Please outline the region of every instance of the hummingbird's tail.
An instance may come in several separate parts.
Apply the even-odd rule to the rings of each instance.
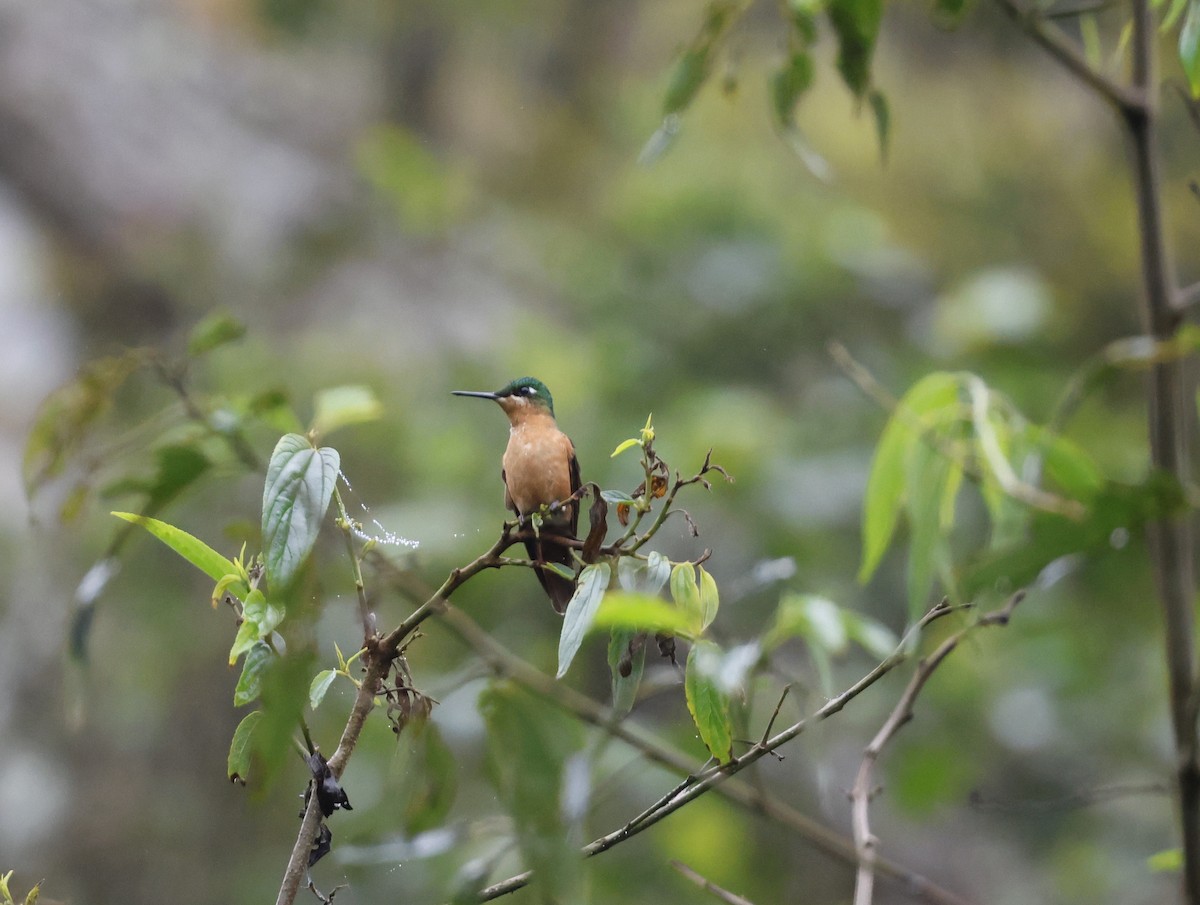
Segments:
[[[525,544],[528,555],[535,562],[547,562],[560,564],[573,571],[575,564],[570,547],[555,542],[555,535],[543,529],[541,538],[527,540]],[[575,590],[575,582],[547,569],[535,568],[538,579],[558,614],[563,614]]]

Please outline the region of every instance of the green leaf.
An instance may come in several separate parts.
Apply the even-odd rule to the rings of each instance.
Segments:
[[[605,594],[610,578],[611,569],[607,563],[595,563],[585,567],[581,573],[574,593],[566,608],[559,644],[557,678],[564,676],[591,626]]]
[[[328,447],[314,448],[304,436],[289,433],[281,438],[275,448],[268,467],[263,500],[262,529],[267,575],[276,588],[283,589],[290,585],[315,543],[339,474],[340,458],[336,450]]]
[[[863,536],[863,558],[858,577],[863,584],[870,579],[891,542],[906,498],[906,471],[908,458],[914,446],[926,444],[921,434],[939,413],[943,416],[958,406],[959,377],[947,372],[936,372],[925,377],[911,388],[900,401],[886,425],[874,455],[864,501]]]
[[[220,581],[229,575],[239,574],[236,565],[203,542],[184,531],[160,520],[129,512],[111,512],[113,516],[142,527],[215,581]],[[241,598],[245,598],[250,592],[244,581],[240,581],[227,585],[227,590]]]
[[[1176,873],[1181,871],[1183,867],[1183,858],[1182,849],[1174,848],[1156,852],[1147,858],[1147,868],[1153,872],[1167,872]]]
[[[672,598],[677,606],[688,618],[693,628],[693,632],[697,631],[703,617],[701,612],[700,595],[695,573],[695,568],[691,563],[686,562],[677,564],[672,570],[670,580],[670,589]]]
[[[253,751],[255,731],[263,715],[261,710],[255,710],[248,714],[241,720],[234,733],[229,750],[227,765],[227,774],[230,780],[245,782],[249,776],[251,757]]]
[[[961,24],[969,5],[968,0],[934,0],[933,7],[933,19],[939,25],[946,28],[954,28]]]
[[[1180,60],[1187,77],[1192,99],[1200,99],[1200,0],[1190,0],[1179,38],[1179,52]]]
[[[700,579],[699,586],[699,610],[701,614],[700,631],[703,632],[715,619],[719,605],[719,595],[717,586],[712,576],[702,566],[698,566]]]
[[[886,162],[888,154],[891,121],[889,105],[883,93],[877,90],[871,90],[868,95],[868,101],[870,105],[875,123],[881,158]]]
[[[129,493],[137,493],[146,495],[145,512],[161,507],[201,477],[211,466],[209,459],[195,447],[184,444],[172,444],[157,448],[154,453],[156,467],[152,478],[148,480],[143,478],[127,478],[109,485],[102,490],[102,496],[111,497]]]
[[[718,678],[722,656],[722,650],[712,641],[700,640],[693,645],[687,660],[685,679],[685,691],[688,708],[702,740],[712,755],[720,762],[726,762],[732,757],[732,729],[728,699],[719,686]]]
[[[575,581],[575,571],[562,564],[553,562],[544,562],[541,567],[545,570],[552,572],[568,580]]]
[[[325,669],[315,675],[309,687],[309,702],[311,709],[316,711],[337,675],[336,671],[332,669]]]
[[[608,651],[608,663],[612,678],[612,709],[619,714],[627,713],[632,709],[644,670],[646,633],[633,628],[623,627],[616,627],[612,630]]]
[[[942,529],[947,497],[951,488],[957,489],[956,469],[940,450],[931,449],[925,442],[919,442],[913,449],[909,460],[907,513],[911,529],[908,563],[907,586],[910,615],[915,618],[925,610],[935,575],[946,563],[946,546]],[[958,478],[961,479],[961,470],[957,470]]]
[[[812,594],[788,594],[782,598],[776,610],[774,622],[764,635],[762,642],[764,649],[770,651],[791,638],[800,637],[814,647],[836,654],[845,650],[849,636],[843,610],[827,598]]]
[[[658,551],[652,551],[644,562],[632,556],[621,557],[618,562],[618,577],[620,585],[626,591],[642,593],[652,597],[657,595],[666,584],[670,577],[671,571],[670,561]]]
[[[837,67],[846,84],[857,97],[864,97],[872,81],[870,70],[876,39],[881,25],[883,6],[882,0],[830,0],[827,10],[832,25],[838,39]]]
[[[190,332],[187,343],[187,354],[192,357],[199,357],[221,346],[242,338],[246,331],[245,325],[226,312],[217,311],[204,318]]]
[[[285,765],[293,765],[295,756],[294,741],[296,731],[303,716],[303,708],[307,701],[308,677],[312,674],[313,658],[309,652],[290,652],[284,656],[272,657],[264,671],[261,693],[261,711],[264,717],[255,733],[254,751],[258,754],[264,785],[269,784]]]
[[[360,385],[349,385],[321,390],[315,395],[313,429],[316,435],[324,437],[343,427],[377,420],[383,415],[383,406],[369,387]]]
[[[62,472],[69,459],[77,452],[93,426],[111,408],[120,386],[146,361],[146,352],[133,350],[120,356],[102,358],[87,365],[74,380],[53,391],[40,405],[27,439],[23,456],[22,472],[27,495],[32,497],[44,483]]]
[[[805,50],[796,50],[790,56],[786,64],[773,75],[771,82],[771,92],[772,108],[776,124],[783,129],[790,129],[795,123],[795,109],[800,99],[812,84],[814,68],[810,55]]]
[[[899,640],[894,632],[878,621],[863,616],[859,614],[842,610],[842,616],[844,625],[850,638],[870,654],[881,660],[885,659],[895,652],[899,644]]]
[[[234,707],[243,706],[256,700],[261,695],[263,672],[274,655],[268,644],[258,640],[247,653],[243,663],[243,669],[234,693]]]
[[[621,491],[613,490],[601,490],[601,498],[610,504],[623,502],[630,503],[634,502],[634,498],[628,494]],[[614,456],[621,451],[618,447],[618,451],[613,454]]]
[[[612,591],[606,595],[592,622],[593,628],[621,628],[674,635],[691,636],[695,623],[690,615],[658,598],[639,592]]]
[[[635,446],[639,446],[641,441],[637,438],[629,438],[619,444],[610,455],[610,458],[614,458],[623,452]]]

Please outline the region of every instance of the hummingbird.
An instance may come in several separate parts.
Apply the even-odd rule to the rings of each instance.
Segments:
[[[557,426],[551,393],[542,382],[532,377],[521,377],[494,392],[453,391],[454,395],[490,399],[497,402],[509,418],[510,436],[502,461],[502,480],[505,486],[505,506],[523,521],[546,506],[551,510],[544,513],[537,535],[525,542],[527,552],[535,564],[553,562],[574,568],[570,546],[553,541],[555,537],[577,539],[579,507],[577,500],[563,501],[573,496],[581,486],[580,470],[573,443]],[[574,591],[574,581],[538,566],[535,571],[556,612],[563,613]]]

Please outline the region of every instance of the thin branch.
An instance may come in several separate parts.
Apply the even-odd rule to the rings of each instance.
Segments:
[[[1048,21],[1039,11],[1029,8],[1018,0],[995,0],[1001,9],[1025,32],[1073,75],[1119,112],[1124,114],[1132,110],[1144,109],[1148,102],[1148,93],[1141,86],[1131,88],[1116,82],[1092,67],[1079,47],[1059,27]]]
[[[1187,512],[1162,516],[1149,523],[1148,536],[1156,585],[1164,619],[1164,638],[1176,762],[1185,902],[1200,905],[1200,764],[1197,753],[1195,628],[1193,611],[1195,590],[1192,526]],[[1160,155],[1157,138],[1157,105],[1149,101],[1156,96],[1156,52],[1158,35],[1150,0],[1132,0],[1132,84],[1148,101],[1142,108],[1123,111],[1132,147],[1134,187],[1140,240],[1143,318],[1155,339],[1169,339],[1180,326],[1182,319],[1163,223]],[[1186,430],[1194,421],[1180,361],[1159,363],[1150,371],[1148,428],[1152,466],[1184,486],[1191,480]]]
[[[858,855],[858,865],[855,888],[854,905],[872,905],[875,874],[878,862],[877,841],[871,832],[869,820],[869,805],[874,793],[874,766],[883,748],[900,729],[913,718],[913,706],[921,690],[935,671],[969,633],[982,626],[1007,624],[1015,608],[1026,596],[1022,591],[1013,595],[1003,608],[981,616],[977,622],[953,634],[939,645],[932,654],[920,661],[908,685],[891,713],[865,750],[851,794],[853,834]]]
[[[379,637],[372,632],[366,640],[364,658],[366,674],[358,689],[353,706],[337,748],[327,763],[335,779],[340,778],[351,755],[383,681],[389,673],[403,643],[423,621],[444,607],[449,596],[471,577],[489,568],[495,568],[500,554],[515,542],[510,527],[507,523],[499,538],[488,551],[464,568],[453,570],[444,583],[404,621],[385,636]],[[308,860],[321,820],[316,795],[309,800],[277,897],[277,905],[292,905],[307,872]]]
[[[731,892],[707,879],[687,865],[677,860],[671,860],[669,865],[683,876],[728,905],[755,905],[749,899]]]
[[[1177,296],[1175,307],[1180,310],[1186,310],[1200,303],[1200,280],[1181,289]]]
[[[855,865],[857,856],[851,841],[760,790],[730,777],[801,733],[806,726],[840,711],[847,703],[906,659],[911,636],[936,619],[965,608],[943,603],[929,611],[905,637],[896,652],[806,720],[800,721],[747,753],[691,782],[679,783],[669,801],[661,800],[637,818],[637,825],[627,825],[583,848],[587,856],[598,854],[638,834],[709,790],[795,831],[813,847],[848,865]],[[650,761],[682,776],[693,776],[694,761],[620,721],[618,716],[610,709],[560,683],[509,652],[460,610],[447,605],[438,619],[473,648],[494,671],[630,745]],[[920,900],[936,905],[964,905],[965,900],[906,867],[882,858],[877,861],[877,871]],[[527,871],[479,891],[479,901],[493,900],[527,885],[533,873]],[[393,568],[396,585],[414,590],[415,580]]]

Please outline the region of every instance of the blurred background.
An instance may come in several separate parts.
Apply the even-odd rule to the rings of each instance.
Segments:
[[[839,370],[827,348],[838,341],[896,395],[930,369],[973,370],[1035,420],[1045,419],[1071,373],[1108,340],[1138,332],[1136,225],[1121,135],[1111,114],[983,4],[955,32],[938,29],[920,3],[888,7],[874,72],[893,114],[885,161],[871,120],[837,78],[829,36],[817,45],[818,77],[796,120],[832,175],[818,179],[773,128],[766,82],[783,57],[783,20],[772,4],[754,6],[730,36],[726,55],[665,153],[638,163],[660,120],[671,64],[701,23],[703,4],[681,0],[353,3],[324,0],[17,0],[0,8],[0,486],[10,514],[0,529],[0,870],[15,869],[14,892],[44,878],[44,895],[71,903],[262,902],[274,894],[296,832],[301,764],[264,792],[225,779],[237,671],[224,667],[233,619],[207,606],[211,583],[149,538],[132,537],[96,608],[86,665],[69,662],[67,637],[76,586],[111,543],[120,494],[81,495],[150,466],[153,445],[185,404],[151,372],[123,382],[65,473],[26,500],[21,452],[41,399],[90,361],[148,345],[178,357],[194,324],[221,309],[247,325],[245,339],[214,351],[187,374],[194,394],[234,399],[280,390],[306,422],[319,388],[364,383],[383,403],[382,418],[337,434],[351,504],[420,547],[386,552],[433,583],[487,549],[504,516],[498,470],[507,425],[493,405],[450,397],[451,389],[492,390],[525,373],[546,381],[589,480],[630,491],[640,477],[633,457],[608,458],[653,412],[661,455],[687,474],[709,450],[738,480],[685,498],[701,537],[668,524],[659,548],[676,559],[714,550],[709,566],[723,590],[717,637],[731,644],[760,633],[786,593],[818,593],[901,632],[908,619],[901,547],[865,588],[855,584],[865,477],[886,413]],[[885,753],[873,822],[883,853],[977,902],[1158,902],[1176,883],[1146,860],[1174,843],[1171,799],[1143,788],[1168,779],[1171,761],[1157,610],[1139,538],[1035,592],[1010,629],[978,636],[940,670],[921,700],[917,719]],[[475,706],[485,670],[434,621],[409,654],[417,684],[440,702],[432,717],[453,757],[456,795],[441,832],[405,833],[398,813],[412,752],[374,719],[344,780],[355,811],[333,818],[334,851],[313,873],[323,888],[349,882],[337,902],[443,902],[506,829],[483,771],[484,728]],[[754,901],[846,902],[853,873],[789,832],[711,796],[588,864],[594,901],[711,901],[666,865],[674,857]],[[903,688],[903,670],[754,770],[775,796],[849,836],[847,798],[861,752]],[[518,655],[553,672],[559,624],[528,575],[510,570],[477,578],[455,600]],[[232,556],[258,519],[263,476],[227,461],[162,514]],[[1084,404],[1067,431],[1117,479],[1137,481],[1146,469],[1140,378],[1132,376]],[[1200,234],[1195,130],[1169,90],[1163,139],[1169,230],[1188,283]],[[587,839],[619,827],[677,781],[614,745],[598,763]],[[313,642],[321,664],[357,647],[353,581],[331,538]],[[637,707],[633,719],[704,762],[670,666],[649,670],[663,691]],[[787,667],[797,684],[781,718],[791,722],[823,701],[813,662],[797,644]],[[606,700],[609,682],[602,643],[588,642],[565,682]],[[312,721],[315,738],[331,752],[351,699],[349,684],[336,686]],[[979,503],[965,498],[954,549],[967,555],[987,539]],[[381,624],[395,625],[410,605],[368,575]],[[845,687],[874,664],[862,651],[835,660],[832,690]],[[252,452],[264,463],[279,433],[260,425],[247,432]],[[521,867],[511,854],[486,879],[502,879]],[[910,901],[904,889],[881,885],[878,901]]]

